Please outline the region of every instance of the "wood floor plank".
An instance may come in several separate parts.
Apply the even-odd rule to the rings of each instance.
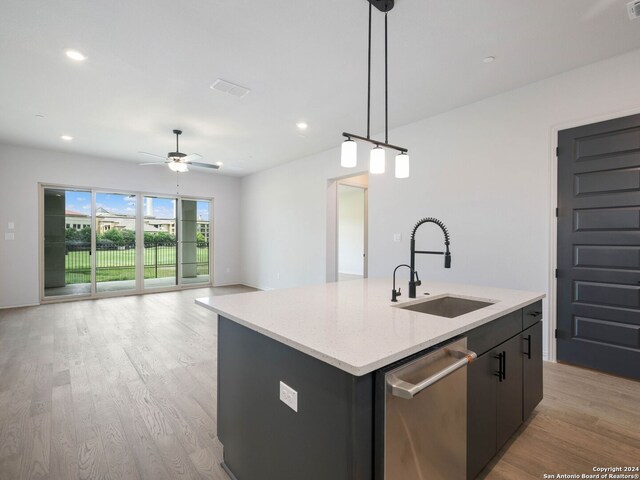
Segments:
[[[131,401],[129,391],[126,385],[113,386],[112,395],[118,415],[137,467],[139,476],[144,480],[168,480],[170,477],[165,468],[163,463],[162,456],[156,445],[152,440],[143,420]]]
[[[100,438],[94,437],[82,442],[78,447],[78,480],[110,480],[110,476],[102,444]]]
[[[22,456],[21,454],[16,454],[0,458],[0,478],[5,479],[20,479],[20,468],[21,464]]]
[[[108,395],[96,403],[96,410],[102,443],[111,478],[114,480],[139,480],[140,476],[135,461],[131,452],[131,448],[123,428],[114,403],[110,395]]]
[[[10,456],[21,455],[24,451],[24,445],[28,428],[28,424],[30,415],[30,407],[31,403],[30,399],[26,399],[13,403],[9,404],[8,413],[2,425],[2,431],[0,435],[0,459]]]
[[[99,432],[96,421],[95,414],[95,409],[90,385],[84,364],[73,364],[70,368],[71,386],[76,432],[76,439],[79,444],[99,436]]]
[[[73,403],[70,384],[53,387],[52,398],[52,410],[51,415],[52,419],[51,436],[51,452],[50,467],[51,479],[73,479],[77,478],[78,466],[78,461],[75,422],[73,410]]]
[[[49,479],[51,427],[51,419],[50,412],[46,412],[39,415],[31,416],[28,420],[23,449],[21,457],[21,462],[19,478],[31,480]]]
[[[39,415],[44,413],[48,413],[51,411],[52,389],[52,363],[37,364],[34,382],[34,389],[31,401],[30,412],[31,416]]]

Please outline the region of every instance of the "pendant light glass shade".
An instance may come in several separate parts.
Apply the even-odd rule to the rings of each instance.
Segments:
[[[188,171],[188,165],[184,163],[174,162],[172,162],[168,164],[169,168],[173,171],[183,173]]]
[[[409,178],[409,156],[406,152],[402,152],[395,157],[395,178]]]
[[[350,139],[348,139],[342,143],[341,152],[341,166],[347,168],[351,168],[356,167],[357,163],[357,143]]]
[[[381,174],[385,172],[385,150],[377,145],[376,147],[371,150],[370,157],[370,170],[369,168],[371,174]]]

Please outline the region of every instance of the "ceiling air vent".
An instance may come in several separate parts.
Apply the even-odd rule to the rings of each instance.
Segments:
[[[248,94],[251,90],[242,86],[231,83],[222,79],[218,79],[209,87],[213,90],[216,90],[240,98],[242,98]]]
[[[640,0],[635,0],[628,3],[627,4],[627,8],[630,19],[635,19],[640,17]]]

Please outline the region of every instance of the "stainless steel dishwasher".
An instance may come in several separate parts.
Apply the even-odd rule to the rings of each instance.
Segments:
[[[467,364],[476,359],[476,353],[466,350],[467,340],[465,336],[430,351],[384,373],[385,390],[384,413],[384,480],[403,480],[464,479],[466,475],[467,397]]]

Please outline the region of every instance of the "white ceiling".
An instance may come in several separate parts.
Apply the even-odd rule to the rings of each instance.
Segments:
[[[0,26],[0,141],[136,161],[148,161],[138,150],[163,153],[173,149],[172,128],[182,128],[181,151],[201,153],[207,162],[224,161],[223,174],[243,175],[339,145],[342,131],[364,134],[366,125],[366,42],[368,3],[364,0],[223,1],[219,0],[135,0],[131,2],[62,0],[3,0]],[[401,125],[593,62],[640,47],[640,20],[629,21],[624,0],[398,0],[389,17],[390,128]],[[383,130],[382,49],[382,14],[374,9],[374,35],[372,133]],[[218,77],[252,89],[242,100],[208,89]],[[66,48],[76,48],[89,57],[84,63],[73,62],[63,54]],[[301,136],[294,123],[304,119],[310,126]],[[75,137],[71,143],[59,140],[63,133]],[[488,54],[497,57],[491,64],[481,62]]]

